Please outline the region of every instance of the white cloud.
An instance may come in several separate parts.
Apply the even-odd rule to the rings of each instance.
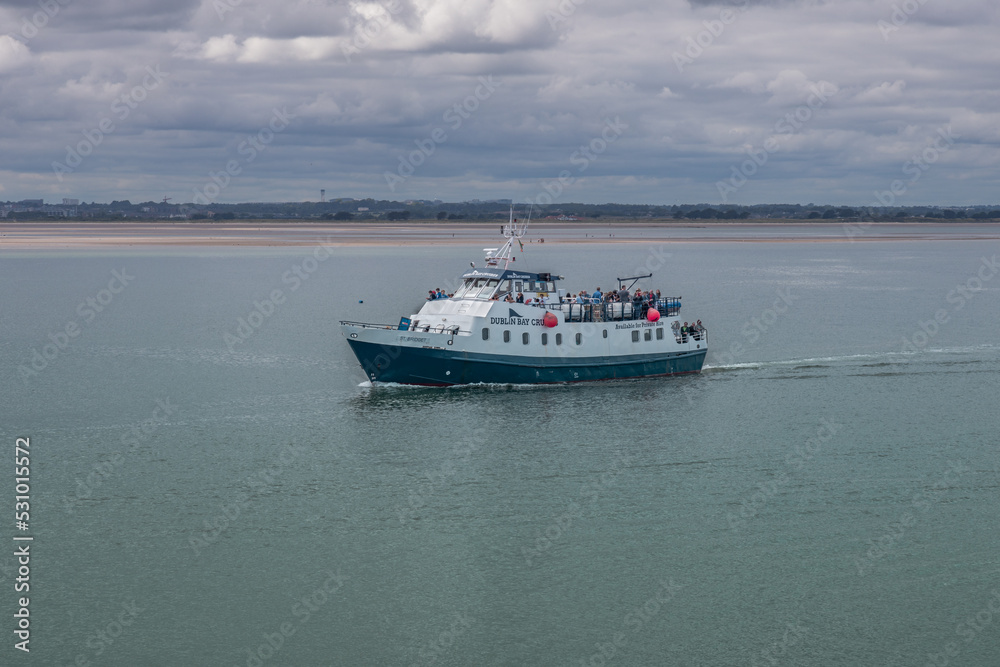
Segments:
[[[0,35],[0,72],[9,71],[17,68],[28,63],[31,58],[30,50],[26,45],[19,41],[8,35]]]
[[[884,104],[897,102],[902,96],[907,83],[903,80],[899,79],[891,83],[887,82],[871,86],[855,96],[854,101],[861,104]]]

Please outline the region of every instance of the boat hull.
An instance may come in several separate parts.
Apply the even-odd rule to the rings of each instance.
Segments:
[[[601,357],[554,358],[478,353],[450,349],[388,345],[356,339],[347,339],[370,380],[377,382],[433,386],[445,386],[482,383],[523,384],[565,383],[663,376],[701,372],[707,349],[689,350],[654,355],[644,354]]]

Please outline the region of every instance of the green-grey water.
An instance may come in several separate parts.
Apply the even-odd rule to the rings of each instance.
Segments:
[[[683,316],[704,321],[712,338],[706,369],[699,376],[570,386],[430,389],[363,386],[364,377],[338,329],[339,319],[390,322],[418,307],[427,289],[452,282],[484,246],[335,249],[291,289],[312,248],[9,252],[0,257],[0,345],[2,438],[10,456],[17,437],[31,438],[31,654],[16,651],[14,516],[10,516],[0,566],[4,664],[185,665],[1000,665],[1000,553],[997,418],[1000,360],[1000,277],[992,266],[1000,241],[892,241],[869,243],[712,243],[530,246],[522,268],[562,273],[570,290],[591,289],[647,265],[657,269],[650,287],[684,296]],[[239,325],[277,289],[283,298],[249,335],[239,339]],[[79,331],[43,365],[31,355],[58,343],[69,322]],[[8,465],[0,486],[13,515],[14,474]],[[104,295],[117,270],[128,283]]]

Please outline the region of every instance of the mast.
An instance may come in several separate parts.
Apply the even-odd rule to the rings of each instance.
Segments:
[[[525,233],[530,222],[530,208],[527,219],[520,224],[513,214],[513,207],[511,203],[509,221],[501,229],[503,235],[507,240],[501,248],[488,248],[484,249],[487,267],[497,267],[500,262],[504,263],[503,269],[506,270],[512,262],[517,261],[513,253],[513,245],[515,240],[523,253],[523,244],[521,240]]]

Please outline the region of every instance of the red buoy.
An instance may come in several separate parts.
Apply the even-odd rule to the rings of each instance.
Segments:
[[[543,323],[545,327],[552,328],[558,325],[558,318],[551,312],[547,312],[543,318]]]
[[[657,322],[660,318],[660,313],[656,309],[650,308],[647,313],[647,317],[648,321],[653,322]]]

